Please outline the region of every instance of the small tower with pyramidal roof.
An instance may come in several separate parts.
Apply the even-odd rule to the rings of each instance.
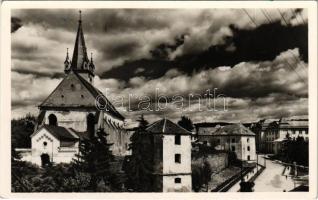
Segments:
[[[191,132],[183,128],[169,120],[165,118],[155,122],[146,129],[147,135],[151,136],[151,143],[153,147],[153,190],[156,192],[192,192],[191,163]]]
[[[68,74],[72,72],[75,72],[81,76],[86,80],[92,84],[93,84],[93,80],[95,67],[93,63],[93,59],[91,54],[91,60],[89,60],[87,53],[87,49],[85,43],[84,35],[82,25],[81,11],[79,11],[78,29],[77,32],[74,49],[72,58],[71,63],[68,59],[68,53],[67,51],[67,56],[65,62],[64,61],[65,67],[65,73]]]

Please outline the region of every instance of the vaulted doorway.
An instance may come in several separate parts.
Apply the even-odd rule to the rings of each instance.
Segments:
[[[50,166],[51,164],[50,160],[50,156],[49,155],[45,153],[46,154],[41,154],[41,163],[42,167]]]

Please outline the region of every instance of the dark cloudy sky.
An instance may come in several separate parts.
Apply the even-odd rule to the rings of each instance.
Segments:
[[[82,11],[83,27],[86,41],[87,51],[93,53],[96,69],[95,86],[101,90],[109,89],[108,96],[111,100],[119,95],[126,97],[130,93],[141,96],[146,95],[154,96],[155,88],[160,88],[160,93],[171,97],[176,94],[186,95],[190,93],[201,94],[208,89],[218,88],[218,93],[225,95],[228,103],[228,111],[208,112],[203,105],[198,112],[198,100],[191,101],[192,108],[182,112],[174,110],[170,102],[164,112],[147,112],[135,110],[131,112],[124,111],[127,103],[119,109],[126,118],[133,121],[139,114],[144,113],[150,121],[165,116],[175,121],[182,115],[188,115],[194,122],[211,121],[255,121],[262,118],[273,118],[308,115],[308,104],[307,76],[308,67],[308,45],[307,10],[297,9],[166,9],[88,9]],[[20,117],[29,112],[37,114],[37,107],[51,92],[63,78],[64,62],[67,47],[72,55],[78,21],[78,10],[63,9],[57,10],[12,10],[12,103],[13,117]],[[137,99],[131,103],[136,105]]]

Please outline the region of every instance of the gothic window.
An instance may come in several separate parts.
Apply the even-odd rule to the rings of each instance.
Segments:
[[[179,135],[175,135],[175,143],[176,145],[180,145],[181,143],[181,136]]]
[[[49,125],[57,126],[57,118],[54,114],[50,114],[48,118],[49,118]]]
[[[175,178],[175,183],[181,183],[181,178]]]
[[[92,136],[93,136],[95,132],[95,118],[94,114],[90,113],[87,115],[87,131],[91,137]]]
[[[175,154],[175,163],[181,163],[181,154]]]

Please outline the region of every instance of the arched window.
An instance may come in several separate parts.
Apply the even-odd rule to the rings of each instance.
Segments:
[[[90,137],[94,136],[95,130],[95,118],[94,114],[90,113],[87,115],[87,131]]]
[[[57,126],[57,118],[54,114],[50,114],[48,118],[49,120],[49,125]]]

